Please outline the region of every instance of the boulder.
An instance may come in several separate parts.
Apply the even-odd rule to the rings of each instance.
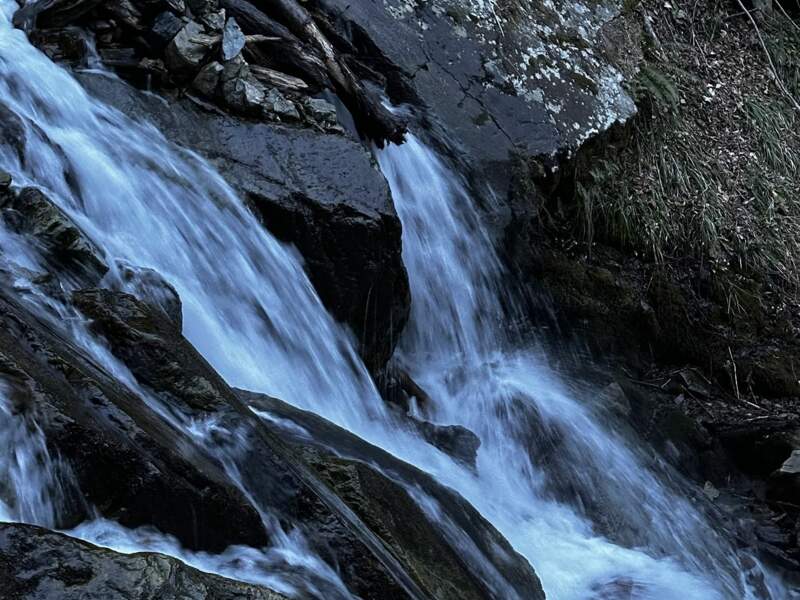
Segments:
[[[237,389],[240,398],[261,416],[265,425],[298,450],[313,469],[371,529],[377,533],[430,599],[441,600],[481,598],[542,600],[544,596],[539,580],[531,567],[483,517],[456,492],[438,483],[429,475],[318,416],[264,395]]]
[[[124,83],[85,72],[78,77],[90,93],[132,117],[154,123],[168,139],[205,154],[262,219],[266,227],[278,238],[296,246],[305,259],[305,268],[320,297],[335,318],[349,326],[357,338],[361,355],[374,371],[389,359],[409,315],[410,295],[408,280],[401,256],[401,224],[392,203],[387,184],[368,153],[359,142],[342,135],[330,135],[314,130],[293,128],[271,123],[253,123],[206,110],[187,100],[173,101],[167,111],[160,99],[139,92]]]
[[[155,51],[161,51],[165,49],[169,43],[173,40],[183,27],[183,23],[172,11],[164,11],[155,18],[147,35],[147,39]]]
[[[42,248],[45,259],[55,268],[66,268],[68,272],[86,284],[96,283],[109,270],[101,252],[96,246],[81,230],[72,219],[41,191],[35,188],[25,188],[16,193],[8,191],[0,201],[0,205],[3,209],[3,219],[16,231],[30,235],[38,241]]]
[[[36,2],[26,2],[23,7],[14,14],[13,20],[14,26],[30,31],[34,26],[42,29],[62,27],[72,24],[76,20],[90,12],[103,3],[105,0],[48,0]]]
[[[51,455],[60,457],[60,477],[64,482],[64,505],[59,511],[56,526],[68,529],[91,515],[92,506],[99,514],[129,527],[152,526],[177,538],[185,548],[219,553],[232,544],[263,547],[268,540],[259,514],[211,457],[183,432],[168,424],[147,399],[133,394],[125,383],[118,381],[53,331],[56,327],[9,296],[5,287],[0,290],[0,377],[17,417],[36,423],[44,435]]]
[[[173,558],[152,553],[120,554],[61,534],[26,524],[0,524],[0,586],[4,598],[23,600],[54,598],[61,600],[284,600],[285,596],[261,586],[246,584],[196,570]]]
[[[770,477],[769,482],[768,491],[770,498],[787,502],[795,503],[800,495],[800,450],[794,449],[790,455]]]
[[[567,152],[618,121],[624,121],[636,111],[623,86],[623,68],[610,60],[607,41],[612,30],[625,26],[620,0],[604,0],[589,3],[567,0],[543,3],[487,2],[480,0],[435,0],[423,3],[410,3],[405,0],[354,3],[350,0],[319,0],[318,19],[336,30],[340,47],[352,53],[384,88],[395,103],[410,103],[423,113],[422,125],[443,125],[445,138],[455,146],[453,154],[473,165],[476,181],[488,183],[504,199],[511,182],[512,160],[516,155],[527,158]],[[618,47],[619,54],[627,56],[638,46],[630,43],[629,53]],[[626,43],[624,35],[616,45]]]
[[[131,295],[107,290],[84,290],[73,294],[73,301],[85,315],[92,319],[92,329],[106,339],[112,352],[130,371],[140,385],[149,390],[171,411],[192,422],[202,422],[212,418],[219,435],[212,435],[208,442],[218,448],[219,456],[235,462],[237,477],[250,499],[274,523],[289,524],[303,533],[312,551],[338,568],[341,578],[350,591],[361,597],[386,598],[422,598],[417,585],[399,561],[386,549],[383,543],[356,514],[324,485],[297,455],[293,452],[250,411],[186,339],[179,335],[160,311],[155,311]],[[236,455],[227,454],[225,448],[230,448]]]

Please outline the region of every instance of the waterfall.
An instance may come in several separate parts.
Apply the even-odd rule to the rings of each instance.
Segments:
[[[124,288],[120,264],[154,268],[176,287],[183,301],[184,334],[230,385],[270,394],[324,417],[427,472],[468,499],[535,567],[550,598],[565,600],[608,597],[615,588],[629,591],[630,597],[691,600],[759,598],[744,578],[738,555],[692,502],[646,467],[624,441],[602,427],[579,388],[562,381],[543,357],[504,332],[502,267],[465,185],[413,135],[402,147],[391,146],[377,154],[404,226],[404,257],[412,283],[412,318],[397,355],[434,399],[425,416],[439,422],[461,424],[477,433],[482,442],[474,472],[402,429],[391,418],[346,333],[327,314],[292,251],[266,233],[219,174],[199,157],[170,143],[152,126],[134,121],[90,97],[68,73],[51,62],[9,24],[16,4],[0,0],[0,102],[23,122],[26,137],[20,150],[0,146],[0,167],[13,175],[16,184],[40,187],[103,249],[111,269],[106,280]],[[232,548],[218,557],[185,551],[170,537],[148,529],[130,531],[99,517],[67,533],[126,552],[150,549],[170,554],[198,568],[312,597],[348,597],[334,570],[311,553],[298,531],[283,531],[276,548]],[[0,405],[0,436],[14,448],[15,461],[0,466],[10,477],[18,504],[0,504],[0,517],[52,526],[58,501],[53,467],[35,422],[16,413],[8,403]],[[81,324],[79,315],[70,313],[67,326],[52,318],[54,299],[32,298],[35,307],[166,419],[174,419]],[[210,425],[176,421],[172,423],[209,448],[235,479],[235,458],[207,441]],[[36,266],[36,251],[5,230],[0,235],[4,259]],[[408,491],[452,540],[460,533],[418,489]],[[604,531],[594,523],[593,501],[620,523]],[[503,590],[499,574],[483,573],[493,589]],[[544,440],[555,450],[546,462],[537,448]],[[464,553],[474,562],[482,558],[463,540]],[[286,565],[293,567],[291,576],[280,576]],[[771,600],[786,597],[777,589]]]
[[[503,321],[502,301],[514,302],[504,287],[501,263],[480,214],[464,183],[416,138],[410,135],[406,143],[379,152],[379,162],[389,183],[403,226],[403,258],[410,274],[413,313],[398,350],[398,359],[433,399],[422,415],[437,422],[460,424],[477,433],[481,440],[476,482],[459,481],[445,473],[443,478],[473,503],[536,568],[548,596],[566,600],[608,595],[616,588],[628,590],[632,597],[668,599],[756,598],[758,592],[741,576],[745,570],[731,543],[711,527],[700,509],[644,466],[644,462],[621,439],[603,428],[600,417],[591,410],[590,392],[563,382],[529,340],[520,340]],[[616,522],[602,536],[592,521],[599,511]],[[785,597],[779,589],[774,598]]]

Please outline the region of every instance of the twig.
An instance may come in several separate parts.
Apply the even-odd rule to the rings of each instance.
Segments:
[[[735,389],[737,400],[741,400],[740,392],[739,388],[738,379],[737,369],[735,361],[733,357],[732,352],[730,346],[728,348],[731,361],[734,378]]]
[[[781,79],[776,67],[770,54],[757,23],[749,10],[745,6],[741,0],[736,0],[739,6],[747,16],[755,31],[763,51],[768,61],[777,85],[782,92],[792,104],[795,110],[800,114],[800,104],[788,90]]]
[[[786,11],[780,2],[777,0],[775,2],[781,12],[785,17],[792,25],[796,29],[800,32],[800,27],[791,17]]]

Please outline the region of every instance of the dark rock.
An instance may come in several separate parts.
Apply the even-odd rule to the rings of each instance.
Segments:
[[[13,181],[12,176],[8,173],[4,171],[0,171],[0,192],[4,192],[8,191]]]
[[[4,206],[14,210],[19,217],[15,221],[15,225],[19,231],[29,234],[38,240],[42,246],[47,260],[56,266],[66,266],[73,275],[88,283],[97,282],[109,269],[102,258],[100,250],[83,233],[73,221],[40,190],[33,188],[26,188],[15,194],[7,195]]]
[[[770,477],[768,491],[770,498],[784,501],[792,503],[797,503],[800,496],[800,450],[793,450],[791,454],[775,472]]]
[[[162,51],[174,39],[184,26],[183,22],[172,12],[168,11],[164,11],[155,18],[148,34],[148,40],[156,51]]]
[[[545,597],[537,577],[526,560],[515,552],[504,538],[460,496],[450,489],[437,483],[431,476],[401,461],[320,417],[264,395],[238,390],[243,402],[275,420],[265,419],[263,423],[300,450],[305,460],[389,547],[429,597],[439,600],[470,598],[522,598],[540,600]],[[418,491],[441,512],[435,516],[428,515],[408,493],[409,488]],[[464,552],[463,534],[474,543],[475,553]]]
[[[167,46],[165,54],[165,62],[170,71],[174,73],[176,77],[186,79],[197,73],[219,40],[218,36],[211,36],[206,34],[202,25],[195,21],[189,21],[176,35]]]
[[[338,122],[338,118],[336,109],[331,103],[324,99],[320,98],[309,98],[304,101],[303,106],[308,113],[319,125],[328,130],[337,131],[343,131]]]
[[[264,97],[264,110],[268,113],[277,117],[281,120],[292,121],[300,121],[300,115],[294,103],[285,98],[281,92],[273,88],[267,91]]]
[[[34,526],[21,524],[0,524],[0,595],[11,600],[58,598],[60,600],[280,600],[286,598],[264,587],[247,584],[198,571],[170,557],[151,553],[121,554]]]
[[[154,269],[134,267],[122,264],[118,268],[126,291],[133,294],[140,300],[156,310],[162,311],[170,321],[174,323],[179,332],[182,328],[182,303],[177,290]]]
[[[466,0],[455,7],[452,3],[436,1],[413,5],[401,0],[355,3],[350,0],[320,0],[321,20],[338,33],[340,47],[361,59],[365,71],[383,86],[395,103],[410,103],[429,112],[430,121],[442,120],[448,139],[456,145],[455,154],[478,169],[476,179],[488,182],[503,199],[510,185],[511,163],[514,155],[529,157],[554,154],[575,146],[618,120],[626,120],[636,109],[622,88],[622,77],[615,65],[609,63],[599,30],[619,15],[619,4],[611,1],[597,2],[579,12],[573,3],[518,3],[502,9],[493,3]]]
[[[226,14],[224,9],[222,10],[216,10],[209,12],[200,18],[200,20],[205,26],[208,31],[215,33],[223,33],[226,22]]]
[[[89,516],[87,506],[94,506],[99,513],[128,527],[152,526],[176,537],[185,548],[219,553],[234,543],[263,548],[267,539],[260,516],[217,464],[187,436],[166,423],[164,419],[148,405],[148,399],[134,396],[126,385],[117,381],[52,331],[57,327],[31,314],[0,287],[0,376],[6,387],[8,398],[21,418],[33,419],[43,433],[52,456],[59,456],[64,470],[66,504],[58,516],[57,527],[70,528]],[[176,336],[174,325],[170,325],[172,336]]]
[[[223,65],[213,60],[202,68],[192,83],[192,88],[208,98],[214,98],[219,86],[224,69]]]
[[[353,593],[363,597],[388,598],[423,597],[401,563],[388,552],[379,538],[344,504],[324,486],[293,452],[288,449],[238,398],[223,380],[161,314],[129,295],[103,290],[84,290],[73,295],[74,302],[92,321],[92,328],[107,339],[112,352],[130,369],[137,381],[155,394],[165,405],[185,418],[203,419],[213,415],[217,426],[227,431],[216,440],[221,449],[237,439],[237,474],[248,493],[263,511],[283,523],[290,523],[302,531],[314,550],[338,566],[343,581]]]
[[[91,93],[134,118],[153,122],[170,139],[200,152],[209,158],[237,191],[249,200],[270,231],[282,240],[295,244],[304,257],[307,271],[322,300],[336,318],[350,326],[357,337],[361,354],[370,367],[376,370],[388,360],[408,318],[410,297],[407,275],[401,258],[401,224],[392,204],[387,185],[370,156],[359,143],[342,135],[328,135],[308,129],[292,129],[276,124],[250,123],[203,110],[186,101],[172,103],[168,112],[160,100],[140,93],[121,82],[113,81],[90,74],[80,74],[79,79]]]
[[[115,2],[107,3],[104,8],[113,18],[115,22],[128,28],[138,33],[143,31],[144,27],[142,14],[135,4],[130,0],[115,0]]]
[[[256,116],[261,114],[264,109],[266,89],[254,78],[249,78],[234,77],[224,81],[222,85],[222,97],[227,106],[237,113]]]
[[[218,6],[217,0],[184,0],[195,16],[202,16],[217,10]]]
[[[13,21],[15,26],[28,30],[35,26],[41,28],[57,28],[72,24],[76,20],[92,11],[105,0],[47,0],[43,1],[25,3],[23,7],[14,14]]]
[[[241,52],[245,45],[245,37],[234,17],[230,17],[226,22],[223,30],[222,53],[222,59],[226,61],[232,59]]]
[[[464,427],[456,425],[439,425],[425,421],[411,418],[413,426],[425,440],[442,451],[463,463],[474,468],[476,463],[477,453],[481,443],[480,439],[475,433]]]

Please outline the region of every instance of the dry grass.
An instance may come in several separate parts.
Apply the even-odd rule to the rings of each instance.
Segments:
[[[643,114],[627,131],[624,141],[594,161],[577,185],[577,225],[588,241],[598,240],[627,248],[660,262],[690,259],[699,262],[729,283],[731,296],[735,298],[737,283],[742,277],[759,280],[786,302],[797,302],[800,294],[800,117],[771,77],[769,64],[746,16],[736,16],[735,4],[719,0],[706,3],[678,2],[644,2],[636,9],[651,16],[659,42],[648,49],[648,61],[631,87]],[[800,27],[779,13],[760,22],[761,31],[784,85],[797,96],[800,91]]]

